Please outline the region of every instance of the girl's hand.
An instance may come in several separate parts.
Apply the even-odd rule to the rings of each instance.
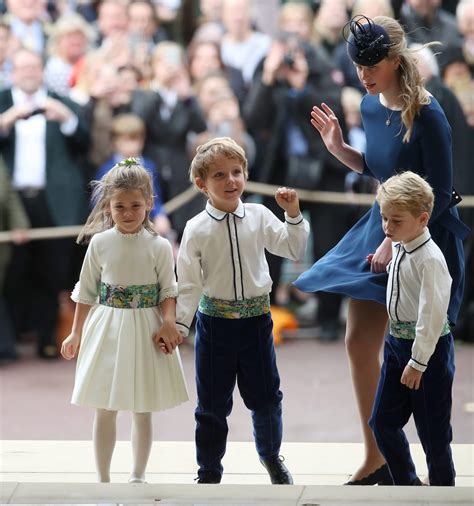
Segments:
[[[177,346],[182,343],[182,336],[176,326],[175,322],[164,322],[160,329],[155,333],[153,337],[153,341],[158,345],[160,349],[163,353],[168,354],[172,353]]]
[[[321,108],[314,106],[311,112],[311,123],[314,127],[320,133],[321,137],[329,152],[333,154],[337,153],[342,147],[344,143],[343,138],[342,131],[337,118],[332,110],[325,103],[321,103]]]
[[[385,238],[383,242],[379,246],[374,254],[369,254],[367,259],[371,266],[371,272],[377,273],[386,272],[387,265],[388,265],[391,259],[392,254],[392,250],[391,239]]]
[[[297,193],[294,189],[290,189],[285,187],[281,187],[276,191],[275,195],[275,199],[278,205],[287,212],[288,216],[293,217],[291,218],[297,217],[300,213],[299,199]]]
[[[76,356],[76,353],[80,343],[80,336],[72,332],[63,342],[60,350],[61,354],[66,360],[70,360]]]
[[[400,382],[408,388],[411,389],[418,390],[420,386],[423,372],[417,370],[408,365],[407,365],[404,370],[402,374]]]

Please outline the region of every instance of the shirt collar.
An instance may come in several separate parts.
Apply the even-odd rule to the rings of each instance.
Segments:
[[[234,212],[228,213],[224,211],[218,209],[212,206],[208,200],[206,207],[206,211],[210,217],[218,221],[222,221],[229,213],[241,219],[245,217],[245,208],[241,200],[239,198],[239,203],[236,210]]]
[[[168,105],[175,105],[178,99],[178,95],[176,91],[170,88],[166,88],[162,86],[155,81],[151,84],[151,89],[156,92],[159,93],[163,101]]]
[[[405,244],[401,245],[407,253],[411,253],[415,251],[417,249],[422,246],[431,239],[431,236],[429,232],[428,228],[425,228],[423,232],[418,236],[414,239]]]

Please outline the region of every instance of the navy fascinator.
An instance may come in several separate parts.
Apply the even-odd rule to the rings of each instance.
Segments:
[[[347,43],[347,47],[348,53],[354,63],[364,66],[369,66],[377,64],[387,56],[391,45],[389,35],[383,27],[375,23],[369,18],[362,15],[358,15],[351,19],[346,25],[343,30],[343,36]],[[345,33],[348,26],[350,33],[347,39]]]

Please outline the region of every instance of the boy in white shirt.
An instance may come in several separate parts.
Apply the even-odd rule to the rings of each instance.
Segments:
[[[274,254],[297,260],[303,256],[309,233],[309,226],[300,213],[298,196],[294,190],[279,187],[275,196],[277,202],[285,211],[285,222],[281,222],[270,210],[259,204],[243,204],[240,199],[248,177],[247,162],[244,151],[233,139],[223,137],[213,139],[198,147],[190,169],[190,179],[209,199],[205,210],[187,222],[182,238],[177,264],[179,294],[177,309],[177,324],[183,335],[187,335],[197,308],[195,346],[196,379],[198,402],[195,412],[196,426],[195,434],[198,469],[198,483],[220,483],[223,470],[221,462],[225,452],[228,429],[227,418],[232,409],[232,396],[236,381],[245,404],[251,410],[257,451],[274,484],[292,484],[293,480],[279,453],[282,437],[282,416],[280,383],[273,342],[269,295],[272,284],[265,256],[265,249]]]
[[[417,174],[407,171],[392,177],[380,185],[377,194],[385,234],[393,241],[392,259],[388,267],[387,308],[389,315],[390,330],[385,342],[384,360],[371,418],[369,422],[381,452],[385,458],[395,485],[420,485],[403,429],[412,414],[426,456],[430,485],[454,486],[455,474],[450,445],[452,438],[450,418],[452,402],[452,387],[455,367],[453,339],[447,317],[447,310],[450,298],[451,278],[443,253],[431,238],[427,225],[433,208],[434,194],[429,184]]]

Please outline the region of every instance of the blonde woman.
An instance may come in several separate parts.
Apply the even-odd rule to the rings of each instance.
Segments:
[[[86,54],[94,39],[94,31],[88,24],[80,14],[70,13],[59,18],[53,27],[48,44],[48,58],[45,67],[45,80],[49,89],[63,95],[68,95],[71,88],[71,79],[74,67]]]
[[[366,93],[361,104],[361,112],[367,139],[366,153],[361,153],[344,142],[338,120],[326,104],[313,107],[311,122],[322,138],[328,150],[338,159],[354,171],[383,181],[401,170],[410,170],[426,178],[434,190],[435,203],[429,226],[430,234],[444,254],[453,280],[448,315],[450,325],[455,324],[463,291],[464,277],[464,263],[462,241],[468,233],[467,227],[459,220],[452,185],[451,135],[449,125],[439,103],[424,88],[416,64],[415,53],[408,48],[404,31],[398,22],[388,17],[377,17],[372,20],[361,16],[351,19],[347,48]],[[323,291],[344,294],[350,298],[346,332],[346,345],[365,443],[365,457],[361,466],[356,470],[347,484],[355,485],[391,484],[391,476],[368,425],[380,372],[379,356],[387,326],[387,314],[385,306],[387,277],[386,268],[392,256],[392,240],[383,233],[379,204],[375,203],[372,207],[335,247],[316,263],[295,282],[296,287],[308,292]]]

